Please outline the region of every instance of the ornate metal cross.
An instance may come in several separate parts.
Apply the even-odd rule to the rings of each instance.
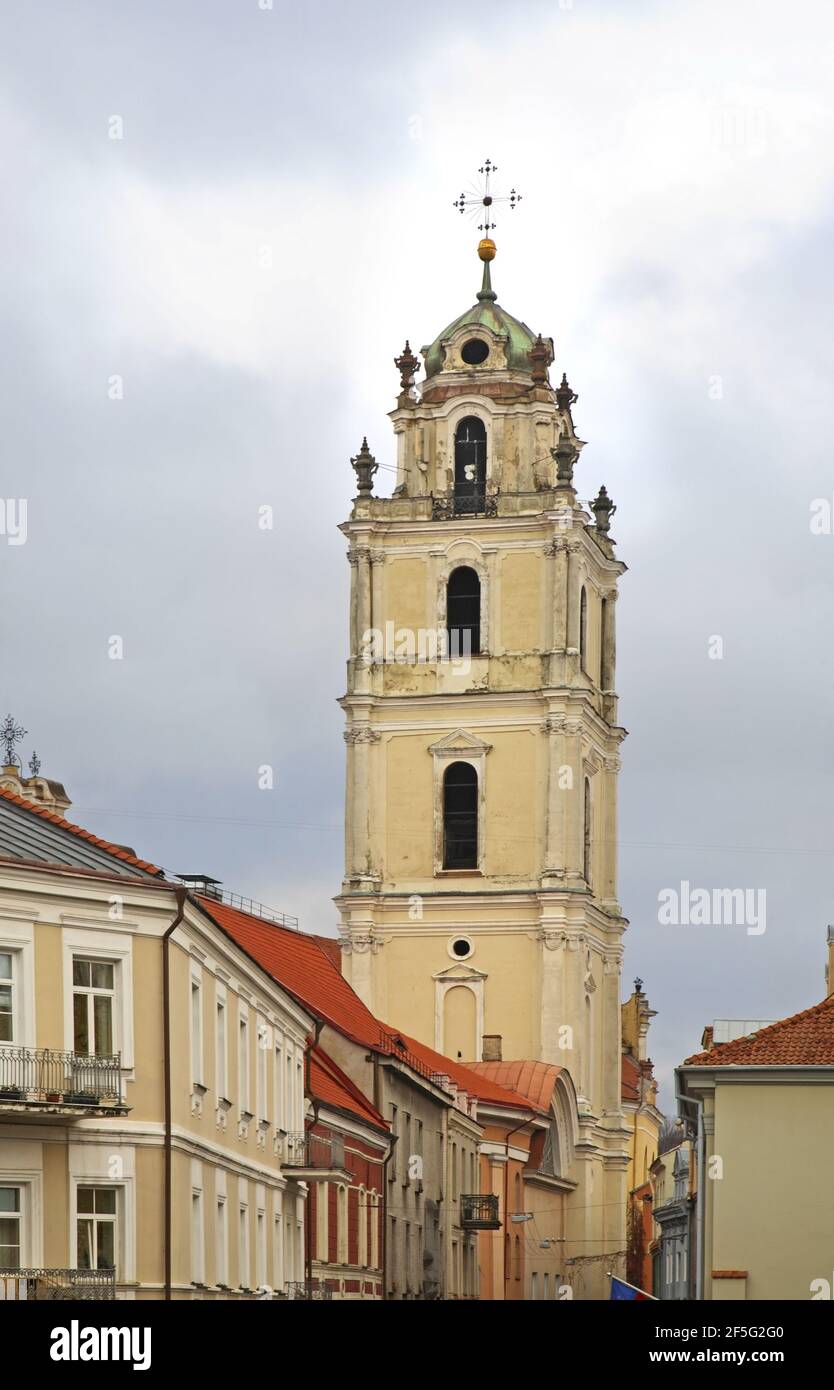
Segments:
[[[4,761],[6,765],[11,765],[19,762],[15,749],[15,744],[25,737],[27,732],[23,727],[16,724],[12,715],[8,714],[0,728],[0,740],[4,745]]]
[[[484,237],[490,237],[491,232],[495,229],[496,223],[492,220],[493,210],[497,203],[507,203],[513,211],[523,196],[513,188],[508,195],[497,196],[492,192],[491,183],[492,177],[497,171],[497,167],[488,158],[478,171],[481,177],[481,188],[472,187],[453,201],[453,207],[462,214],[468,212],[472,215],[482,214],[483,220],[477,225]]]

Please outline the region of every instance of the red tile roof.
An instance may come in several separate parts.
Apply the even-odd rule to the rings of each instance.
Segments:
[[[549,1113],[554,1089],[562,1068],[542,1061],[521,1060],[517,1061],[495,1061],[472,1063],[471,1069],[500,1087],[520,1095],[542,1113]]]
[[[336,938],[313,934],[308,934],[318,943],[321,948],[328,956],[339,971],[341,972],[341,948],[339,942]]]
[[[301,1002],[347,1037],[366,1046],[378,1048],[384,1043],[381,1026],[313,936],[283,927],[205,896],[199,896],[198,900],[209,915],[283,986]]]
[[[494,1104],[529,1110],[539,1110],[543,1108],[531,1097],[511,1086],[503,1085],[484,1068],[494,1064],[472,1063],[462,1063],[449,1058],[414,1039],[403,1037],[408,1047],[434,1074],[448,1075],[460,1089],[477,1098]],[[545,1065],[533,1063],[521,1065]]]
[[[321,1048],[316,1047],[311,1051],[310,1068],[310,1080],[313,1097],[324,1104],[328,1104],[350,1113],[382,1130],[391,1129],[386,1121],[354,1084]]]
[[[834,1065],[834,994],[813,1007],[761,1029],[756,1033],[724,1043],[715,1044],[710,1050],[697,1053],[685,1060],[684,1066],[775,1065],[799,1066],[822,1065]]]
[[[48,809],[19,796],[7,789],[0,788],[0,796],[15,805],[54,824],[61,829],[72,833],[121,860],[156,876],[164,876],[164,870],[153,864],[138,858],[131,851],[99,837]]]
[[[638,1060],[628,1053],[622,1053],[621,1087],[621,1098],[625,1101],[637,1101],[640,1097],[640,1068]]]
[[[424,1076],[449,1075],[461,1089],[481,1099],[516,1108],[539,1109],[526,1096],[509,1091],[469,1067],[454,1061],[378,1021],[351,987],[317,937],[282,927],[205,896],[199,896],[199,901],[206,912],[283,986],[305,1006],[343,1034],[362,1045],[400,1059]]]

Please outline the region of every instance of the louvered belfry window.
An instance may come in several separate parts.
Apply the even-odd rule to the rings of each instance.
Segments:
[[[486,463],[486,430],[483,421],[476,417],[465,417],[458,425],[455,436],[454,502],[456,513],[475,513],[483,511],[485,507]]]

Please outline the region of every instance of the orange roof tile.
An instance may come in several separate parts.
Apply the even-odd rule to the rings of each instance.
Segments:
[[[621,1098],[626,1101],[639,1100],[640,1094],[640,1068],[638,1060],[628,1053],[622,1053]]]
[[[715,1044],[711,1049],[690,1056],[682,1065],[711,1067],[724,1066],[782,1065],[791,1066],[834,1065],[834,994],[817,1005],[766,1027],[753,1034],[724,1043]]]
[[[379,1129],[389,1130],[390,1126],[354,1084],[321,1048],[316,1047],[311,1051],[310,1070],[311,1091],[315,1099],[351,1113]]]
[[[198,899],[204,910],[281,984],[307,1007],[346,1036],[366,1046],[379,1048],[384,1042],[380,1025],[314,937],[276,924],[200,894]]]
[[[337,969],[341,972],[341,949],[340,944],[337,938],[324,936],[315,934],[308,934],[318,943],[321,948],[329,957]]]
[[[451,1059],[412,1038],[401,1035],[411,1051],[435,1074],[449,1076],[461,1090],[482,1100],[515,1108],[540,1110],[544,1108],[533,1098],[507,1085],[503,1085],[483,1068],[494,1064],[472,1063],[462,1063]]]
[[[50,822],[58,827],[71,833],[91,843],[124,862],[129,863],[153,875],[164,876],[164,870],[153,864],[138,858],[132,853],[124,848],[97,836],[45,807],[36,804],[4,788],[0,788],[0,796],[19,807]]]
[[[541,1061],[501,1061],[472,1063],[470,1068],[500,1086],[521,1095],[543,1113],[547,1113],[551,1106],[554,1088],[563,1068]]]
[[[540,1108],[528,1097],[501,1086],[469,1067],[454,1061],[377,1020],[347,982],[318,937],[282,927],[202,895],[197,899],[210,916],[281,984],[304,1005],[352,1040],[399,1059],[425,1076],[449,1075],[462,1090],[481,1099],[511,1107],[536,1110]]]

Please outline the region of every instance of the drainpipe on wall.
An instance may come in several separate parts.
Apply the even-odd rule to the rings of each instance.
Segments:
[[[317,1046],[324,1026],[323,1020],[316,1020],[314,1024],[314,1035],[305,1049],[305,1097],[311,1101],[313,1116],[309,1129],[311,1130],[318,1118],[318,1107],[313,1097],[311,1079],[311,1056],[313,1048]],[[313,1233],[310,1217],[309,1187],[308,1189],[308,1199],[305,1203],[305,1282],[312,1292]],[[305,1135],[308,1130],[306,1116],[303,1116]],[[316,1196],[316,1209],[321,1198],[317,1189]]]
[[[513,1135],[531,1123],[529,1118],[508,1132],[505,1143],[506,1157],[504,1180],[504,1212],[505,1234],[504,1277],[505,1299],[507,1302],[507,1290],[512,1262],[512,1242],[509,1243],[509,1259],[507,1255],[509,1228],[508,1198],[509,1180],[510,1140]]]
[[[693,1096],[684,1096],[676,1090],[674,1095],[677,1101],[696,1105],[698,1113],[696,1152],[697,1173],[696,1208],[696,1284],[695,1297],[696,1301],[702,1301],[704,1296],[705,1227],[706,1179],[706,1149],[704,1123],[704,1101]]]
[[[172,1106],[171,1083],[170,1008],[170,938],[183,919],[188,890],[177,884],[174,888],[177,905],[176,916],[164,933],[162,940],[163,954],[163,1072],[164,1094],[164,1299],[170,1302],[172,1283]]]
[[[388,1301],[388,1223],[387,1219],[388,1197],[388,1166],[394,1155],[398,1137],[391,1132],[389,1151],[382,1165],[382,1180],[383,1184],[381,1210],[382,1231],[381,1248],[381,1267],[382,1301]],[[373,1106],[384,1118],[380,1059],[378,1053],[375,1051],[365,1058],[371,1061],[373,1066]]]

